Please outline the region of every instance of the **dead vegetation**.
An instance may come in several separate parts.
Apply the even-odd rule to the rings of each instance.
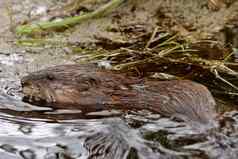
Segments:
[[[226,96],[232,99],[238,95],[238,76],[236,58],[237,51],[235,51],[237,35],[229,40],[228,32],[233,32],[237,25],[233,23],[235,18],[238,17],[238,12],[235,8],[238,4],[238,2],[217,0],[202,0],[201,2],[184,0],[182,1],[175,1],[168,6],[169,2],[156,1],[156,5],[153,0],[147,2],[143,1],[139,2],[118,0],[112,0],[104,5],[92,0],[75,0],[63,7],[64,10],[61,15],[57,10],[50,10],[50,19],[55,19],[58,17],[64,17],[59,21],[55,21],[39,22],[21,25],[16,28],[16,33],[22,36],[35,34],[42,36],[27,38],[21,38],[17,41],[19,45],[37,46],[42,45],[53,45],[70,48],[73,54],[77,53],[81,56],[75,61],[79,62],[104,60],[109,61],[113,65],[112,69],[119,71],[129,71],[144,76],[148,76],[156,72],[161,72],[174,75],[178,78],[189,79],[197,81],[206,85],[212,90],[214,94]],[[95,25],[93,30],[90,34],[90,41],[85,42],[79,41],[73,42],[69,40],[64,41],[57,39],[48,40],[39,32],[45,33],[56,29],[62,31],[75,25],[82,22],[81,20],[88,20],[86,29],[84,25],[73,27],[67,35],[78,34],[77,38],[84,35],[81,31],[77,32],[84,27],[83,30],[90,29],[91,25]],[[106,17],[102,18],[102,21],[94,19],[103,17],[108,10],[113,11]],[[233,14],[228,18],[229,13]],[[210,29],[211,24],[214,29]],[[144,17],[141,15],[145,13]]]

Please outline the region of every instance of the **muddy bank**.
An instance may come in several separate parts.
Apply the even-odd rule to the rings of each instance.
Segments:
[[[236,33],[237,1],[226,1],[221,5],[212,5],[206,0],[197,1],[185,0],[158,0],[126,1],[118,8],[106,16],[96,19],[92,19],[62,31],[56,32],[52,31],[43,35],[38,35],[34,37],[16,36],[14,29],[16,25],[36,23],[39,21],[60,19],[93,11],[108,1],[94,4],[83,4],[77,11],[69,9],[67,13],[59,15],[57,9],[71,1],[44,1],[28,0],[18,1],[12,0],[7,2],[0,2],[1,33],[0,42],[1,57],[0,61],[1,75],[0,102],[1,106],[0,119],[1,136],[0,143],[1,154],[5,159],[20,158],[40,159],[59,158],[97,158],[107,159],[114,155],[119,159],[123,157],[132,158],[193,158],[232,158],[237,159],[237,143],[238,121],[236,104],[231,103],[237,98],[236,88],[237,78],[236,65],[226,65],[224,61],[234,64],[235,58],[226,60],[227,55],[231,54],[231,48],[237,47],[236,40]],[[224,107],[221,112],[225,112],[220,128],[210,134],[202,134],[183,122],[144,111],[121,112],[109,117],[94,115],[84,120],[80,119],[80,112],[75,111],[57,110],[35,106],[22,102],[22,96],[18,91],[20,80],[26,74],[52,66],[65,64],[85,63],[94,60],[111,69],[115,66],[116,70],[123,68],[132,72],[132,74],[140,77],[147,76],[161,80],[167,80],[171,78],[190,79],[206,84],[212,92],[217,92],[221,95],[216,97],[216,101]],[[224,102],[224,94],[234,97]],[[228,112],[227,107],[232,107],[233,112]],[[5,11],[9,4],[10,12]]]
[[[132,1],[126,1],[117,9],[105,18],[101,18],[97,20],[89,20],[89,22],[84,22],[76,27],[76,29],[70,29],[69,40],[75,42],[96,42],[100,38],[104,38],[120,42],[128,40],[128,38],[133,39],[132,33],[138,32],[138,31],[142,33],[147,31],[151,32],[155,27],[157,25],[167,29],[168,31],[175,32],[184,37],[191,42],[207,39],[221,42],[225,46],[229,45],[234,48],[237,47],[237,36],[235,35],[237,31],[237,22],[236,24],[238,13],[237,12],[238,3],[234,1],[212,1],[208,0],[194,1],[185,0],[181,1],[172,1],[168,0],[164,1],[158,1],[150,0],[148,1],[142,1],[138,2]],[[59,18],[75,15],[75,10],[70,11],[69,8],[66,13],[59,15],[57,7],[47,8],[50,12],[51,18]],[[77,12],[83,11],[83,7],[88,12],[97,8],[97,5],[90,5],[82,3]],[[46,13],[42,13],[41,18],[37,18],[38,21],[43,20],[47,17]],[[35,15],[32,17],[25,18],[25,21],[31,22]]]

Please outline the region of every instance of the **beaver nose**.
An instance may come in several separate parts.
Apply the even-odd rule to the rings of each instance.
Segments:
[[[21,83],[22,87],[24,85],[26,85],[26,81],[23,81],[22,79]]]
[[[24,86],[29,86],[30,84],[30,82],[26,80],[21,80],[21,85]]]
[[[26,85],[27,84],[29,80],[28,76],[26,76],[22,78],[21,81],[21,85]]]

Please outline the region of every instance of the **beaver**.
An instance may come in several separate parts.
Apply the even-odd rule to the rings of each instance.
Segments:
[[[216,115],[215,108],[215,102],[213,97],[207,88],[201,84],[187,80],[157,81],[149,79],[130,76],[122,73],[116,73],[112,71],[98,68],[91,65],[73,64],[75,65],[63,65],[51,67],[46,69],[31,73],[21,79],[24,97],[23,100],[26,102],[41,106],[50,106],[57,109],[79,109],[85,113],[111,109],[134,110],[146,109],[160,114],[164,116],[171,117],[171,116],[180,118],[183,120],[197,121],[205,124],[214,119]]]

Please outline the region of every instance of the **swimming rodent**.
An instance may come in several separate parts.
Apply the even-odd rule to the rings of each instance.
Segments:
[[[30,103],[41,106],[50,106],[56,109],[80,109],[83,113],[114,109],[133,110],[147,109],[165,116],[169,117],[173,116],[178,117],[184,120],[195,121],[206,124],[213,120],[216,115],[214,98],[206,87],[201,84],[187,80],[158,81],[146,79],[142,79],[135,77],[131,77],[124,74],[119,74],[112,71],[100,69],[90,65],[73,64],[75,65],[63,65],[51,67],[37,72],[33,72],[21,79],[24,97],[23,100]]]

